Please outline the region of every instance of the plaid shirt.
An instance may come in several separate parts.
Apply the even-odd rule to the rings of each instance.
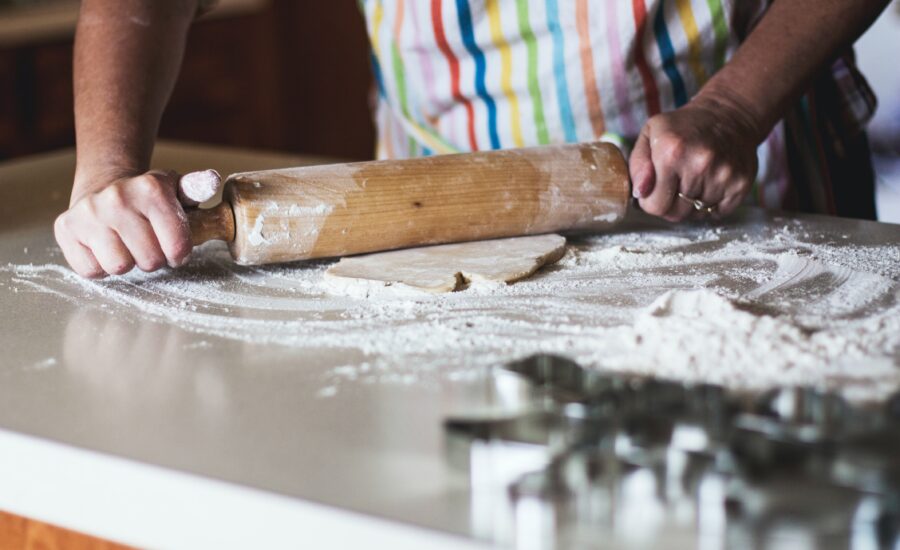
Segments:
[[[859,218],[875,219],[875,179],[865,130],[877,107],[876,96],[856,65],[855,56],[852,49],[836,59],[829,69],[817,78],[801,99],[785,115],[782,126],[790,180],[782,203],[783,207],[792,210]],[[745,36],[752,31],[774,0],[766,0],[763,4],[751,5],[746,15]]]
[[[787,209],[857,218],[875,219],[875,181],[865,128],[873,116],[877,105],[876,97],[857,67],[852,52],[839,58],[832,67],[816,80],[804,96],[787,114],[784,120],[787,159],[789,163],[791,184],[790,193],[784,204]]]
[[[831,75],[839,93],[839,113],[842,130],[848,135],[854,137],[864,130],[869,121],[873,118],[877,105],[877,98],[866,80],[857,68],[854,57],[851,53],[838,59],[832,66]]]

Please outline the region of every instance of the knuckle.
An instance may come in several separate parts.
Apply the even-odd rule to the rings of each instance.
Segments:
[[[707,147],[700,147],[691,152],[691,162],[694,170],[700,173],[705,173],[712,167],[715,159],[715,154],[713,150]]]
[[[121,210],[127,208],[127,203],[123,189],[118,185],[112,185],[104,190],[102,193],[102,199],[104,202],[106,207],[117,210]]]
[[[68,212],[64,212],[57,217],[54,222],[54,233],[58,236],[61,234],[67,234],[71,232],[71,218]]]
[[[162,200],[165,196],[165,185],[157,178],[150,175],[144,175],[136,178],[134,184],[136,191],[146,198],[153,200]]]
[[[732,182],[735,177],[735,172],[734,167],[730,164],[723,164],[717,169],[716,174],[716,180],[720,182],[727,183]]]
[[[660,146],[662,149],[662,160],[667,163],[674,164],[679,162],[683,159],[686,152],[686,145],[682,138],[676,135],[668,134],[660,139]]]
[[[155,187],[155,180],[152,176],[146,175],[140,175],[142,176],[137,176],[131,180],[131,185],[136,191],[144,193],[149,192]]]
[[[97,204],[97,200],[96,196],[91,196],[80,201],[73,210],[73,214],[83,219],[97,219],[100,209]]]

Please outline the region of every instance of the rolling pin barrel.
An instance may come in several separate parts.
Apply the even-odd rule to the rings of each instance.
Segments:
[[[624,218],[630,198],[628,170],[620,151],[609,143],[585,143],[396,160],[305,167],[235,174],[226,183],[223,205],[213,211],[198,211],[191,219],[196,243],[213,238],[229,241],[231,253],[237,262],[247,265],[356,254],[415,246],[557,232],[586,232],[606,229]]]

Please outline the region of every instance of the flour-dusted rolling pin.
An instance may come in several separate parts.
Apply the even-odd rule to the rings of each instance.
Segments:
[[[557,232],[586,232],[607,229],[625,216],[630,196],[628,171],[623,156],[615,146],[603,143],[550,146],[419,158],[291,168],[234,174],[226,180],[223,203],[213,209],[188,211],[195,245],[211,240],[227,240],[235,262],[248,265],[347,255],[425,245]]]

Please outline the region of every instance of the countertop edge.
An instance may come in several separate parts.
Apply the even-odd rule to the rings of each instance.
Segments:
[[[300,500],[61,444],[5,430],[0,432],[0,510],[120,543],[141,547],[190,548],[202,547],[229,548],[296,548],[300,544],[317,548],[386,547],[398,550],[406,549],[485,548],[484,544],[468,539]]]

